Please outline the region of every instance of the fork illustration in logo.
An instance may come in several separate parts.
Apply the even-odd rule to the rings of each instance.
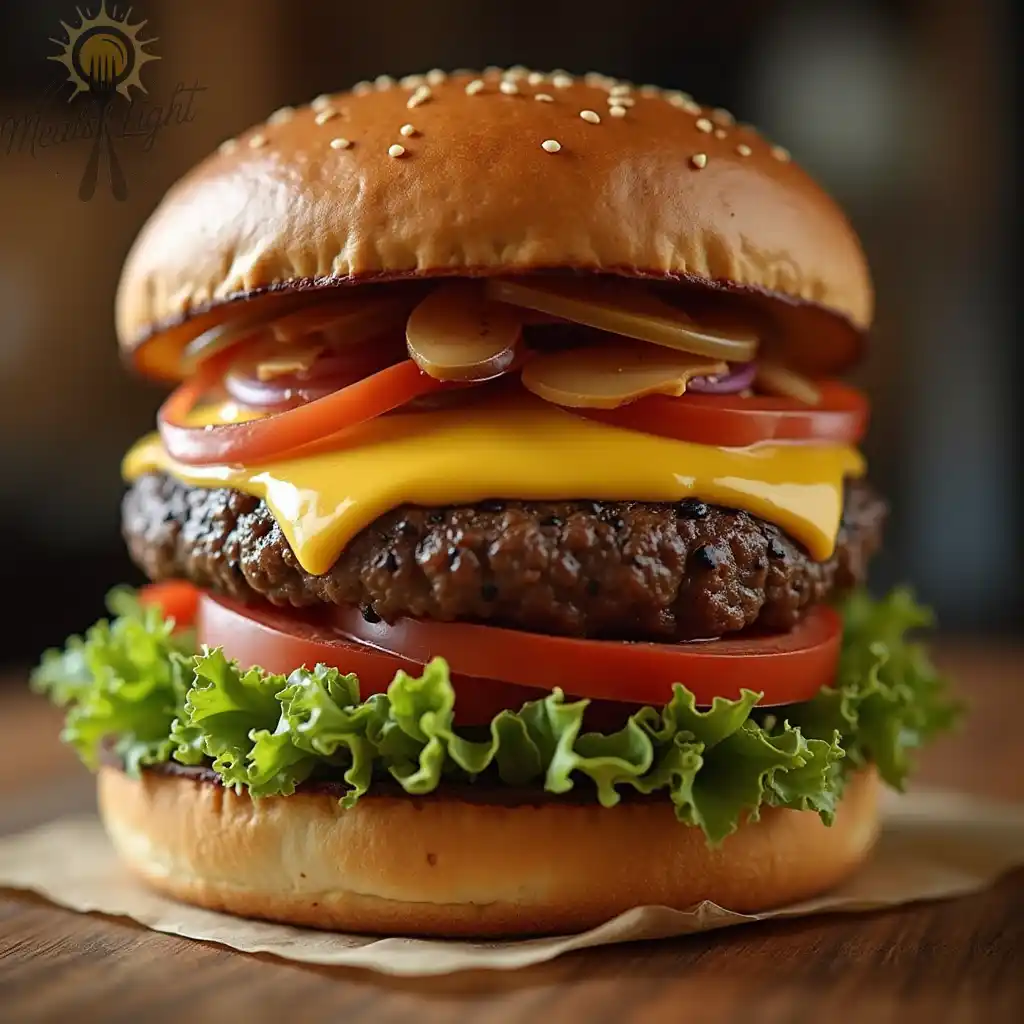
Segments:
[[[130,11],[119,18],[115,8],[108,12],[104,0],[94,17],[79,11],[81,21],[76,27],[60,22],[67,38],[51,40],[62,46],[62,52],[49,58],[63,64],[68,71],[69,82],[75,87],[71,99],[86,91],[94,102],[97,113],[97,125],[92,147],[79,187],[79,198],[86,202],[95,194],[100,162],[105,143],[111,192],[115,199],[124,200],[127,196],[126,182],[115,150],[114,139],[108,121],[109,110],[118,92],[130,102],[132,86],[146,93],[138,72],[145,63],[160,58],[144,49],[156,39],[141,40],[138,35],[145,23],[129,24],[127,18]]]

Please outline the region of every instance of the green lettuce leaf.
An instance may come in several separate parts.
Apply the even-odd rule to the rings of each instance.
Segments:
[[[120,591],[111,597],[112,620],[103,620],[59,651],[48,652],[32,677],[34,688],[68,710],[64,737],[93,768],[105,743],[133,775],[145,765],[167,760],[211,766],[225,784],[259,797],[290,794],[313,775],[345,781],[343,805],[349,807],[388,774],[410,795],[432,792],[446,779],[534,787],[559,795],[579,787],[610,808],[628,791],[666,796],[680,822],[701,828],[712,844],[725,839],[745,816],[756,817],[763,805],[815,811],[830,824],[850,769],[874,763],[888,785],[902,787],[915,749],[953,722],[959,710],[921,645],[907,635],[930,624],[930,616],[902,589],[879,601],[857,592],[843,602],[844,636],[836,682],[805,703],[770,709],[756,707],[761,694],[746,690],[738,700],[720,699],[700,710],[682,680],[665,706],[640,708],[616,733],[584,732],[585,700],[567,700],[561,691],[497,715],[487,728],[468,735],[454,726],[455,695],[445,660],[435,657],[418,676],[399,671],[386,692],[361,699],[358,678],[321,665],[279,676],[254,668],[243,671],[219,650],[195,651],[194,639]]]

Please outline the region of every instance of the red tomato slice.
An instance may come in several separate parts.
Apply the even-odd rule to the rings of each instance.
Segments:
[[[184,425],[182,421],[200,399],[218,383],[225,368],[225,359],[218,355],[202,366],[195,376],[170,395],[158,412],[158,428],[169,455],[182,463],[198,465],[224,463],[258,464],[306,448],[312,443],[407,404],[410,400],[445,387],[444,383],[427,376],[410,360],[403,361],[316,400],[292,409],[247,422],[198,427]],[[230,350],[222,356],[233,356]]]
[[[868,419],[868,401],[860,391],[836,381],[817,382],[823,397],[818,406],[803,405],[791,399],[766,396],[750,397],[688,393],[680,397],[650,396],[612,410],[576,409],[572,412],[613,425],[660,436],[702,444],[732,447],[744,447],[766,441],[814,441],[856,445],[864,436]]]
[[[199,591],[191,584],[184,581],[173,580],[164,582],[149,584],[139,590],[138,597],[141,604],[145,606],[157,606],[165,618],[173,618],[178,629],[191,627],[195,622],[199,600]]]
[[[400,668],[414,675],[421,672],[421,663],[392,655],[344,638],[329,626],[320,626],[268,606],[253,607],[203,592],[198,598],[197,640],[201,644],[222,648],[226,657],[238,660],[243,668],[258,666],[270,672],[286,675],[303,666],[310,668],[319,663],[358,674],[362,697],[385,691]],[[504,683],[453,676],[452,681],[456,693],[455,720],[458,725],[486,725],[502,710],[519,708],[527,701],[542,698],[546,693]]]
[[[764,692],[760,705],[777,705],[806,701],[834,679],[839,656],[842,627],[840,616],[828,606],[816,606],[795,629],[783,634],[737,636],[724,639],[668,644],[590,640],[534,634],[475,624],[428,622],[404,618],[393,625],[367,622],[358,609],[337,609],[331,614],[344,636],[422,665],[438,654],[446,659],[453,673],[548,690],[558,686],[570,695],[612,701],[661,705],[671,699],[673,683],[682,683],[694,694],[698,705],[707,706],[718,696],[736,700],[744,688]]]

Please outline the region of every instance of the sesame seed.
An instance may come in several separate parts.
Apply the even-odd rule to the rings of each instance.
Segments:
[[[447,79],[447,73],[441,69],[436,68],[427,72],[426,77],[426,81],[428,85],[435,85],[440,84]]]
[[[691,156],[690,161],[693,167],[697,169],[703,169],[707,164],[708,159],[706,153],[698,153]]]
[[[580,117],[586,122],[594,124],[599,124],[601,121],[600,115],[593,110],[585,109],[580,112]]]
[[[425,76],[421,74],[410,74],[412,75],[407,75],[400,79],[400,85],[405,88],[410,89],[414,89],[424,84],[425,80]]]
[[[661,89],[659,86],[651,84],[645,84],[640,87],[639,91],[641,95],[647,98],[657,98],[661,93]]]
[[[736,146],[736,152],[743,157],[747,157],[751,155],[752,151],[751,147],[745,143],[741,143]]]
[[[331,104],[332,100],[331,96],[327,94],[320,94],[311,101],[310,106],[313,110],[318,111],[327,107]],[[364,85],[369,83],[360,83]]]
[[[554,102],[553,98],[550,94],[544,93],[538,93],[534,95],[534,100],[542,102]]]
[[[723,128],[716,128],[713,134],[718,139],[726,139],[728,132]]]
[[[573,78],[567,74],[560,73],[552,76],[552,84],[558,89],[570,88],[573,84]]]
[[[329,144],[331,148],[338,150],[351,148],[353,144],[349,139],[342,137],[336,137],[331,140]]]
[[[727,110],[723,108],[715,108],[712,112],[711,116],[713,121],[720,125],[727,126],[734,124],[735,120],[734,116]]]
[[[484,68],[484,74],[492,74],[501,73],[503,69],[494,65],[490,65]]]
[[[499,91],[505,95],[517,95],[519,92],[519,87],[514,81],[506,80],[502,80],[499,85]]]
[[[627,111],[627,107],[616,105],[610,108],[609,111],[610,116],[618,118],[626,117]]]
[[[632,86],[620,83],[613,86],[610,90],[610,95],[615,96],[624,96],[629,94],[632,90]]]
[[[258,133],[251,136],[248,141],[249,148],[256,149],[266,145],[267,140],[265,135]]]
[[[395,80],[391,75],[383,74],[376,77],[374,81],[374,85],[377,90],[385,90],[391,88],[396,84]]]
[[[532,71],[527,77],[528,84],[536,86],[544,82],[545,76],[542,72]]]
[[[405,123],[399,130],[401,135],[405,137],[412,137],[419,134],[417,129],[410,123]]]
[[[338,116],[338,111],[331,108],[326,108],[317,113],[314,119],[317,125],[322,125],[326,123],[330,120]]]
[[[692,115],[700,115],[702,111],[702,106],[691,100],[685,102],[682,107],[685,112]]]
[[[238,141],[232,138],[224,141],[218,146],[218,151],[223,154],[228,154],[234,152],[238,146]]]
[[[678,107],[684,107],[687,102],[691,100],[688,94],[678,91],[671,91],[665,94],[666,100],[672,105]]]
[[[354,95],[363,95],[373,91],[373,84],[369,81],[363,80],[356,83],[351,90]]]
[[[585,73],[584,77],[584,83],[590,86],[597,87],[606,84],[606,76],[598,72],[593,71]]]
[[[509,76],[520,77],[524,77],[529,74],[529,69],[519,63],[508,68],[506,74]]]
[[[268,117],[267,122],[270,125],[274,125],[288,122],[294,117],[295,109],[290,106],[283,106],[274,112]]]
[[[773,157],[781,162],[787,162],[791,159],[791,155],[788,150],[781,146],[776,145],[771,148],[771,153]]]
[[[485,83],[483,79],[478,78],[469,82],[465,87],[465,91],[467,95],[476,95],[485,89]]]
[[[388,155],[393,158],[402,158],[406,153],[406,148],[398,144],[392,144],[388,150]]]
[[[419,86],[409,98],[406,104],[407,108],[412,109],[426,102],[432,98],[432,90],[427,86]]]
[[[635,100],[633,97],[625,95],[609,95],[607,102],[611,105],[630,107],[635,106]]]
[[[549,153],[557,153],[562,149],[561,144],[556,140],[552,139],[548,139],[542,142],[541,147],[544,150]]]
[[[713,127],[711,121],[702,117],[696,121],[695,126],[698,131],[709,133],[711,132]]]

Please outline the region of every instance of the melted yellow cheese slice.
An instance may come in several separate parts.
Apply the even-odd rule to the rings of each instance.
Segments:
[[[266,500],[304,570],[316,575],[328,571],[351,538],[384,513],[400,505],[440,506],[494,499],[554,500],[567,499],[674,501],[689,497],[744,510],[774,523],[803,544],[817,561],[832,555],[842,511],[844,477],[863,473],[863,459],[855,449],[836,445],[760,445],[748,448],[720,448],[661,438],[584,419],[531,396],[516,396],[467,408],[416,412],[383,417],[345,432],[337,450],[258,466],[187,466],[170,458],[156,434],[141,439],[124,458],[123,473],[129,481],[153,469],[165,472],[188,484],[203,487],[231,487]],[[205,413],[206,423],[247,418],[232,407]]]

